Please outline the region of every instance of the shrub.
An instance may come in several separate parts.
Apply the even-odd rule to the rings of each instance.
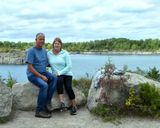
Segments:
[[[159,70],[156,69],[156,67],[152,67],[154,68],[150,68],[149,72],[147,73],[147,77],[149,77],[159,81],[160,79],[160,75]]]
[[[137,97],[136,97],[134,88],[131,87],[129,90],[129,94],[128,98],[125,103],[125,104],[127,108],[131,108],[135,107]]]
[[[126,100],[126,104],[125,104],[127,108],[127,109],[131,110],[137,114],[140,115],[142,115],[154,117],[160,117],[160,89],[155,87],[154,85],[150,85],[149,83],[141,83],[143,84],[139,84],[139,92],[140,93],[136,94],[134,89],[132,88],[130,88],[129,93],[128,99]]]
[[[139,96],[140,100],[140,105],[145,106],[149,107],[148,108],[148,111],[155,111],[160,110],[160,89],[155,87],[154,85],[150,85],[149,83],[146,83],[138,85],[140,86],[140,92]]]
[[[108,77],[109,80],[110,78],[113,74],[116,68],[114,64],[112,64],[110,59],[108,59],[108,61],[105,65],[103,69],[104,69],[104,72],[102,72],[104,75],[104,77]]]
[[[84,77],[77,79],[73,79],[72,83],[73,85],[74,86],[81,90],[82,90],[82,91],[86,97],[88,96],[88,92],[91,84],[91,79],[89,78],[85,78]]]
[[[8,122],[10,119],[9,117],[0,117],[0,124]]]
[[[115,107],[108,106],[103,104],[102,106],[102,104],[98,104],[97,107],[94,108],[90,111],[95,115],[100,116],[105,122],[110,121],[114,122],[117,121],[119,120],[115,120],[120,117],[121,113],[121,110],[119,108]]]

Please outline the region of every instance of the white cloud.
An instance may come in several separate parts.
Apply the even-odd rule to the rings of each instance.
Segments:
[[[160,22],[160,8],[159,10],[160,0],[97,0],[47,0],[42,2],[38,0],[6,0],[0,2],[0,16],[1,18],[0,23],[1,25],[0,30],[1,34],[0,36],[0,40],[19,41],[34,41],[34,37],[37,32],[44,32],[46,35],[46,41],[51,42],[55,36],[60,36],[63,41],[83,41],[101,39],[116,37],[122,37],[134,39],[159,38]]]

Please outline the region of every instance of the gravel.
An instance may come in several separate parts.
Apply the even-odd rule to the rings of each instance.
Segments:
[[[49,119],[38,118],[34,117],[34,112],[32,111],[16,111],[13,119],[7,123],[3,124],[0,124],[0,128],[160,128],[160,120],[156,120],[144,118],[132,117],[127,118],[123,118],[119,121],[122,122],[117,124],[110,122],[104,122],[99,118],[91,114],[87,109],[83,107],[84,108],[78,109],[77,115],[71,116],[68,111],[64,112],[56,112],[52,113],[52,117]]]

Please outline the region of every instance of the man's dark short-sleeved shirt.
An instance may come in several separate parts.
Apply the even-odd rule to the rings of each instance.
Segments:
[[[28,49],[26,57],[26,63],[28,64],[32,64],[33,66],[39,73],[47,71],[46,70],[46,65],[48,64],[47,53],[45,49],[41,48],[31,47],[33,48]],[[30,73],[30,71],[27,67],[27,75],[28,77],[32,75],[33,75],[31,71]]]

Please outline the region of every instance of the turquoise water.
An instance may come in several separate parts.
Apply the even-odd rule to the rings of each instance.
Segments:
[[[149,70],[149,68],[153,68],[154,66],[158,69],[160,69],[160,56],[158,55],[85,55],[77,54],[75,55],[71,55],[72,62],[73,64],[73,68],[74,78],[85,77],[88,75],[90,76],[90,77],[94,75],[98,69],[99,69],[107,63],[109,58],[111,61],[111,62],[115,64],[117,69],[119,70],[123,69],[124,64],[125,65],[128,65],[128,69],[133,70],[134,70],[138,67],[142,69],[143,70]],[[7,78],[9,74],[9,73],[19,82],[25,82],[27,81],[26,72],[26,65],[0,65],[0,74],[3,78]]]

